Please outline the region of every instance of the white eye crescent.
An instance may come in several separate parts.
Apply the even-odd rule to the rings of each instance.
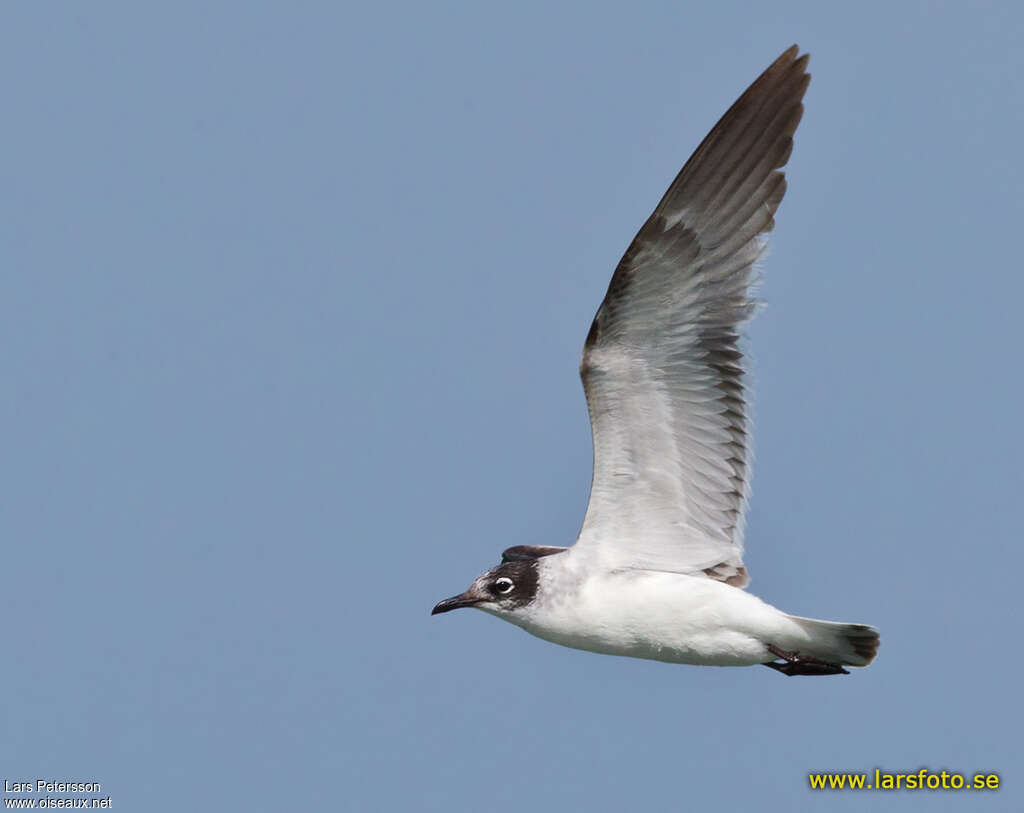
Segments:
[[[510,578],[502,577],[495,581],[495,587],[498,593],[503,594],[507,594],[511,592],[514,586],[513,582]]]

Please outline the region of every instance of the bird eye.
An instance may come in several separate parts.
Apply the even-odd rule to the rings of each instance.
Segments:
[[[497,592],[501,594],[507,594],[511,592],[514,586],[513,581],[506,577],[502,577],[497,579],[494,586]]]

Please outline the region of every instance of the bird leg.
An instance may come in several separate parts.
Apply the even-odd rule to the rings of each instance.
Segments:
[[[801,656],[798,652],[789,652],[769,643],[766,648],[778,658],[782,659],[783,663],[767,662],[763,664],[788,676],[801,675],[821,675],[850,674],[841,665],[829,663],[805,656]]]

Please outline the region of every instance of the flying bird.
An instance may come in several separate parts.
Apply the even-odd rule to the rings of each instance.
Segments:
[[[522,545],[505,550],[500,564],[478,577],[465,592],[436,604],[432,615],[470,606],[510,622],[543,639],[580,650],[695,665],[738,666],[762,664],[789,676],[848,674],[844,666],[865,667],[875,658],[880,636],[871,626],[790,616],[747,592],[748,574],[742,559],[751,467],[751,431],[739,335],[756,306],[751,294],[756,264],[787,186],[782,168],[790,156],[809,81],[808,58],[794,45],[770,65],[724,114],[685,165],[621,258],[586,338],[580,368],[592,426],[594,467],[589,505],[576,543],[570,548]]]

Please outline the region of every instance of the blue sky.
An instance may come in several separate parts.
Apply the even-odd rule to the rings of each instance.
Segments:
[[[0,164],[0,326],[4,667],[0,672],[0,769],[7,780],[99,781],[117,809],[588,810],[653,809],[1006,810],[1019,804],[1020,620],[1021,364],[1024,10],[1009,4],[555,4],[117,3],[10,4],[0,27],[4,148]],[[766,669],[703,669],[605,657],[554,647],[479,612],[429,617],[434,602],[462,589],[510,544],[570,544],[579,528],[590,483],[590,433],[576,368],[584,336],[619,256],[701,137],[756,75],[794,41],[812,53],[810,86],[760,292],[767,304],[750,329],[757,453],[747,537],[753,591],[791,613],[874,623],[884,642],[875,666],[842,679],[786,679]],[[1002,773],[1005,787],[996,794],[812,794],[807,772],[878,769]]]

